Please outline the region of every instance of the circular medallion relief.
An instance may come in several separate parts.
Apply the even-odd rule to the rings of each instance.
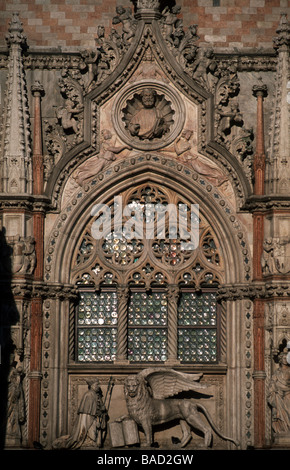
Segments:
[[[183,103],[178,94],[172,89],[161,83],[154,81],[147,82],[143,81],[124,89],[116,100],[113,109],[112,118],[115,129],[121,139],[132,147],[141,150],[155,150],[171,143],[178,135],[183,127],[185,116],[185,108]]]

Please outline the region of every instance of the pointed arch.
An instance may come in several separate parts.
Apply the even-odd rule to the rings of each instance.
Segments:
[[[242,225],[237,214],[219,191],[204,178],[199,176],[187,167],[178,163],[172,159],[152,154],[141,155],[137,158],[120,161],[112,168],[101,173],[83,189],[78,190],[67,206],[63,209],[55,225],[47,247],[47,281],[70,283],[70,263],[75,244],[90,219],[91,210],[94,204],[107,204],[113,196],[131,187],[150,181],[155,184],[162,185],[182,195],[191,203],[199,205],[201,213],[208,221],[219,241],[225,266],[225,283],[242,283],[249,279],[250,275],[248,242]]]
[[[226,147],[215,141],[214,135],[215,117],[215,104],[213,94],[204,88],[184,71],[179,63],[175,60],[162,35],[157,21],[153,20],[151,26],[140,20],[133,41],[120,62],[112,73],[100,84],[96,86],[83,97],[84,113],[83,128],[84,132],[83,141],[75,146],[60,159],[55,166],[46,187],[46,195],[52,198],[52,202],[55,207],[60,208],[60,195],[65,183],[76,167],[85,161],[92,155],[99,151],[99,139],[95,137],[99,132],[99,117],[102,106],[124,88],[140,64],[147,48],[150,47],[158,65],[172,85],[183,95],[198,106],[200,140],[199,144],[201,153],[211,160],[219,163],[231,180],[236,194],[237,204],[241,207],[251,192],[251,185],[241,163]]]

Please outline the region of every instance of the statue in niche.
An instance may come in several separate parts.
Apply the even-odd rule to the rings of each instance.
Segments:
[[[263,246],[263,252],[261,261],[262,265],[262,270],[264,274],[273,274],[277,273],[286,274],[290,271],[290,256],[287,249],[290,242],[290,238],[286,237],[284,238],[274,237],[270,237],[265,240]]]
[[[25,421],[25,409],[24,392],[22,383],[24,376],[23,370],[21,366],[17,365],[13,354],[12,359],[11,367],[8,379],[8,395],[7,404],[8,402],[7,415],[6,440],[7,445],[20,445],[22,441],[22,432],[21,427]]]
[[[102,391],[98,380],[87,381],[88,389],[82,398],[78,410],[78,415],[74,425],[72,434],[63,436],[55,440],[52,444],[52,449],[80,449],[85,443],[87,447],[96,447],[100,448],[102,445],[107,426],[108,417],[107,410],[104,404]]]
[[[169,131],[170,127],[173,122],[172,117],[174,112],[165,97],[157,94],[155,90],[151,88],[145,88],[138,94],[136,94],[132,100],[128,100],[127,105],[123,110],[124,115],[123,119],[126,123],[126,127],[132,137],[137,137],[141,140],[151,140],[162,137]]]
[[[36,264],[35,242],[35,241],[34,237],[30,236],[24,239],[24,252],[25,258],[24,260],[23,271],[28,274],[33,274]]]
[[[273,430],[276,434],[289,433],[290,429],[290,369],[288,361],[287,363],[288,348],[285,348],[279,356],[279,367],[273,375],[269,386],[269,390],[267,399],[268,403],[272,410],[272,426]]]
[[[12,273],[33,274],[36,264],[35,241],[34,237],[30,236],[26,237],[21,237],[18,235],[7,237],[8,242],[12,248],[13,252],[12,263]]]
[[[132,148],[126,145],[116,146],[112,142],[113,136],[110,130],[106,129],[101,132],[101,139],[100,152],[96,155],[92,157],[87,161],[82,164],[76,171],[73,177],[77,183],[81,186],[88,182],[91,178],[95,176],[107,166],[116,159],[116,154],[118,154],[125,150],[125,149],[132,150]]]
[[[180,136],[176,140],[174,143],[174,147],[164,149],[164,153],[169,151],[174,152],[177,156],[177,160],[185,164],[190,166],[200,175],[204,176],[211,183],[216,186],[220,186],[229,179],[224,175],[220,169],[213,165],[211,165],[200,157],[196,155],[194,155],[191,151],[192,146],[190,140],[192,137],[193,131],[189,129],[185,129]]]
[[[222,141],[226,141],[226,136],[230,133],[231,129],[234,125],[239,126],[243,125],[243,119],[239,109],[239,104],[233,100],[229,105],[225,107],[220,105],[217,106],[216,110],[218,117],[219,121],[219,125],[217,131],[217,136],[218,140]]]

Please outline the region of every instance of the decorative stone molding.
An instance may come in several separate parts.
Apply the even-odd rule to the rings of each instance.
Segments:
[[[280,23],[276,31],[278,35],[273,39],[275,48],[279,51],[284,50],[288,48],[290,44],[290,26],[287,18],[287,14],[285,13],[281,13]]]

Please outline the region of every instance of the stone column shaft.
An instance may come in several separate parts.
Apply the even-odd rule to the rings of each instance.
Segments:
[[[43,194],[43,176],[44,172],[43,155],[42,137],[41,110],[41,97],[43,94],[43,89],[42,85],[37,81],[31,88],[32,93],[34,97],[34,118],[33,141],[33,193],[36,195]]]
[[[37,297],[32,299],[31,306],[31,336],[30,367],[29,412],[28,435],[28,441],[29,447],[33,447],[33,442],[40,440],[39,431],[40,433],[40,413],[42,366],[42,324],[43,320],[42,309],[42,297]],[[41,96],[43,89],[41,85],[37,82],[32,88],[32,92],[34,97],[34,121],[33,144],[33,191],[34,195],[39,195],[43,194],[43,166],[42,143],[41,120]],[[33,230],[35,242],[36,261],[36,265],[34,273],[34,281],[43,282],[44,250],[44,212],[38,211],[33,213]]]
[[[261,83],[253,87],[253,92],[256,97],[257,95],[257,118],[256,141],[256,150],[254,158],[254,193],[257,195],[263,195],[265,190],[265,157],[264,134],[264,127],[263,104],[263,98],[267,93],[267,87]]]
[[[178,338],[177,323],[177,317],[178,313],[177,304],[178,300],[179,292],[178,286],[174,285],[168,286],[167,302],[168,300],[168,358],[167,362],[178,362],[177,355],[177,342]]]
[[[118,306],[118,338],[117,355],[116,362],[127,362],[127,347],[128,325],[128,305],[129,289],[125,286],[117,288]]]

